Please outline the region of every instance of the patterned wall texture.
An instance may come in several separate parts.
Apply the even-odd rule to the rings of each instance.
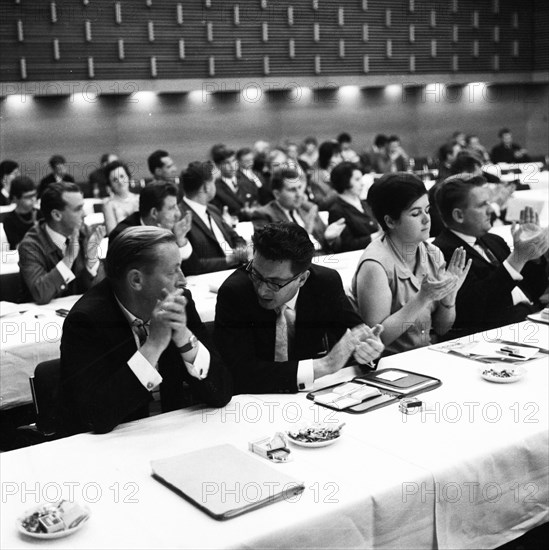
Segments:
[[[87,79],[192,79],[264,76],[299,76],[338,75],[517,72],[549,69],[548,33],[549,11],[546,0],[182,0],[33,0],[0,0],[0,78],[3,82]]]

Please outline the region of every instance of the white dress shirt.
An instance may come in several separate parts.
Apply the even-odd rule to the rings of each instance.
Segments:
[[[53,242],[62,252],[63,256],[65,256],[67,246],[66,241],[67,237],[55,231],[46,223],[45,228],[46,232]],[[68,284],[76,278],[75,275],[69,267],[61,260],[56,266],[56,268],[64,279],[65,284]],[[86,264],[86,268],[90,274],[94,277],[96,276],[101,262],[97,261],[91,270]],[[76,256],[73,261],[76,259]]]
[[[214,219],[207,213],[207,206],[192,200],[186,197],[183,199],[198,217],[203,221],[206,226],[210,228],[223,251],[226,256],[233,254],[234,251],[226,240],[221,230]]]
[[[477,238],[473,236],[464,234],[454,230],[451,230],[454,234],[473,248],[486,260],[490,262],[490,260],[487,256],[485,250],[480,245],[476,244]],[[524,293],[517,285],[512,290],[513,305],[516,305],[520,303],[524,303],[533,304]],[[511,266],[509,262],[506,259],[502,264],[514,281],[518,282],[523,280],[523,276]]]
[[[162,382],[163,378],[154,366],[143,356],[139,350],[141,344],[137,335],[133,328],[133,324],[137,317],[124,307],[117,297],[115,296],[117,302],[124,316],[132,328],[132,332],[138,349],[127,362],[129,367],[144,387],[150,391],[158,386]],[[190,375],[200,380],[205,378],[208,374],[210,361],[210,354],[207,348],[198,341],[197,348],[197,354],[193,364],[184,360],[185,366]]]

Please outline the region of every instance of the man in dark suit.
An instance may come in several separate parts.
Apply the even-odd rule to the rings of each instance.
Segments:
[[[459,174],[445,181],[437,192],[436,197],[439,210],[446,227],[433,243],[442,250],[447,263],[456,248],[463,247],[473,262],[466,279],[457,295],[456,308],[456,318],[452,336],[474,333],[524,320],[526,315],[541,308],[538,299],[547,286],[546,262],[543,255],[549,247],[547,232],[538,228],[533,210],[528,208],[520,215],[523,223],[512,228],[514,248],[512,253],[502,238],[489,232],[491,225],[490,191],[484,184],[484,177]]]
[[[257,196],[253,197],[255,201],[262,205],[266,204],[274,198],[272,192],[269,181],[267,181],[263,174],[254,170],[254,151],[250,148],[246,147],[238,150],[236,154],[236,158],[238,165],[238,169],[236,175],[238,186],[242,182],[252,188],[257,190]]]
[[[346,297],[339,274],[331,269],[311,265],[314,248],[305,230],[294,223],[268,224],[254,235],[254,257],[247,267],[238,268],[223,284],[219,290],[215,318],[215,337],[220,351],[232,372],[235,386],[235,393],[255,393],[292,392],[311,389],[314,380],[342,369],[352,355],[360,363],[367,363],[379,356],[383,349],[379,335],[380,327],[373,330],[364,325]]]
[[[90,232],[83,223],[84,218],[82,193],[76,184],[63,182],[51,184],[44,192],[41,202],[41,211],[45,219],[27,232],[19,245],[19,262],[22,292],[21,301],[34,301],[39,304],[45,304],[58,297],[82,293],[103,278],[103,272],[98,255],[98,249],[105,234],[104,226],[99,226]]]
[[[0,163],[0,206],[6,206],[11,203],[10,190],[12,181],[20,175],[19,165],[17,162],[10,160],[5,160]]]
[[[52,171],[50,174],[41,179],[38,189],[38,198],[42,198],[41,197],[47,187],[53,183],[68,182],[74,183],[74,178],[67,172],[66,159],[61,155],[53,155],[49,160],[49,164]]]
[[[329,252],[340,236],[345,227],[345,219],[340,219],[326,227],[318,214],[318,206],[306,200],[305,191],[306,186],[298,171],[292,168],[282,168],[275,172],[271,181],[272,189],[275,199],[268,204],[255,210],[252,215],[252,221],[256,231],[268,223],[279,222],[294,222],[304,228],[310,236],[318,252]]]
[[[177,202],[177,189],[173,184],[165,182],[151,182],[142,191],[139,198],[139,210],[121,221],[109,234],[109,242],[112,242],[125,228],[145,225],[162,227],[173,232],[180,250],[180,256],[182,260],[188,259],[192,252],[192,248],[187,238],[187,234],[191,226],[191,218],[190,214],[182,218]]]
[[[513,142],[511,131],[507,128],[503,128],[498,132],[498,136],[500,139],[500,143],[492,148],[490,155],[491,160],[494,164],[501,163],[508,163],[512,164],[516,163],[529,162],[530,158],[526,150],[519,145]]]
[[[226,269],[237,266],[247,261],[247,244],[223,219],[218,209],[209,204],[215,195],[216,191],[213,174],[213,165],[208,162],[192,162],[181,175],[181,181],[185,196],[180,205],[181,210],[185,216],[189,212],[192,216],[192,225],[187,237],[192,247],[192,255],[182,263],[182,268],[187,275],[192,275]]]
[[[215,198],[210,202],[222,212],[225,206],[227,208],[230,215],[236,217],[241,221],[248,221],[258,198],[258,192],[256,187],[248,180],[244,178],[237,180],[236,174],[237,170],[237,163],[234,151],[231,150],[222,145],[212,147],[212,158],[217,167],[220,172],[220,176],[215,180],[216,190]]]
[[[159,387],[159,396],[163,412],[174,410],[198,400],[214,407],[221,407],[229,402],[232,390],[228,373],[209,341],[207,332],[197,312],[189,290],[184,289],[185,279],[181,270],[175,236],[169,230],[153,227],[134,227],[117,236],[109,248],[106,259],[106,279],[87,293],[75,304],[64,323],[61,344],[61,401],[68,432],[73,433],[92,430],[98,433],[109,432],[120,423],[148,416],[150,403],[154,398],[154,389]]]

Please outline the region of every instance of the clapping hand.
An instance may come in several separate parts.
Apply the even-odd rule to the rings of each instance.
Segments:
[[[180,346],[184,344],[187,330],[186,305],[187,301],[183,294],[183,289],[177,289],[171,293],[163,288],[161,297],[157,302],[151,315],[148,342],[157,347],[161,353],[167,346],[172,339],[176,345]]]
[[[87,242],[86,253],[86,259],[88,268],[93,268],[98,261],[100,257],[99,253],[101,244],[106,235],[106,229],[104,225],[98,225],[94,227],[94,228]]]
[[[383,326],[378,324],[371,328],[364,324],[355,326],[351,331],[356,343],[353,355],[354,359],[360,364],[367,364],[379,357],[384,350],[384,346],[380,338],[380,336],[383,330]]]
[[[80,249],[79,234],[79,230],[80,229],[76,228],[70,237],[70,242],[65,251],[65,253],[62,261],[70,270],[74,262],[78,256]]]
[[[177,243],[180,248],[187,244],[187,238],[186,236],[190,230],[192,225],[192,214],[190,210],[187,210],[185,214],[179,221],[175,223],[173,230]]]
[[[346,227],[345,217],[344,219],[343,217],[329,225],[327,227],[324,233],[324,238],[329,242],[334,240],[338,238]]]
[[[466,260],[466,253],[464,247],[460,247],[455,250],[449,263],[446,269],[446,273],[452,275],[456,280],[456,285],[453,291],[449,292],[441,301],[444,306],[449,307],[454,306],[457,293],[465,280],[472,264],[472,259]]]
[[[436,301],[440,301],[445,297],[453,292],[457,292],[457,286],[458,282],[457,277],[450,273],[444,272],[444,268],[438,273],[438,278],[434,278],[429,275],[425,274],[421,284],[420,290],[417,297],[426,304]]]

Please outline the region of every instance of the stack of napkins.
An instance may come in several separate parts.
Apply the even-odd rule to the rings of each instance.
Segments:
[[[380,389],[368,386],[364,384],[353,382],[349,382],[333,388],[331,392],[319,395],[315,395],[314,402],[342,410],[343,409],[357,405],[368,399],[381,395]]]

